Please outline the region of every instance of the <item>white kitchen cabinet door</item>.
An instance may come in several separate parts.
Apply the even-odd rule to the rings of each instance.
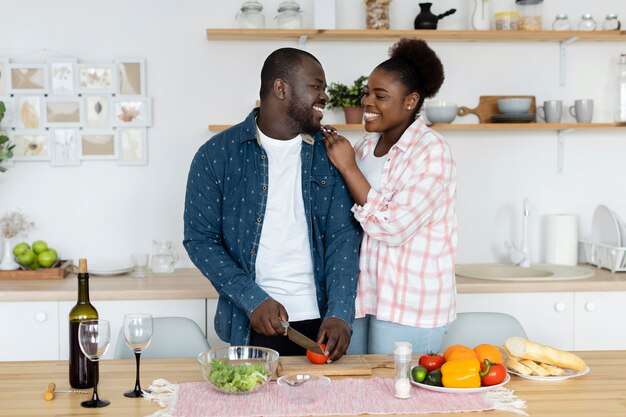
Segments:
[[[0,350],[0,361],[37,360],[57,360],[59,355],[58,306],[58,302],[53,301],[49,302],[4,302],[0,303]]]
[[[572,292],[546,292],[544,293],[466,293],[458,295],[458,312],[500,312],[509,314],[517,318],[524,328],[529,339],[539,343],[549,345],[566,350],[572,350],[574,346],[574,297]]]
[[[187,317],[195,321],[206,334],[206,299],[191,300],[187,299],[178,299],[176,300],[125,300],[107,301],[99,300],[91,302],[98,311],[99,318],[109,320],[111,328],[111,344],[103,359],[112,359],[115,351],[116,343],[125,343],[124,339],[118,340],[120,330],[123,326],[123,318],[125,314],[134,313],[148,313],[155,317]],[[69,326],[67,318],[70,310],[75,302],[60,302],[60,315],[66,319],[61,321],[59,326],[60,342],[60,359],[66,359],[69,355]],[[158,326],[153,330],[158,333]]]
[[[575,350],[626,350],[626,332],[624,332],[624,322],[626,318],[626,292],[580,292],[575,294],[575,317],[574,340]]]

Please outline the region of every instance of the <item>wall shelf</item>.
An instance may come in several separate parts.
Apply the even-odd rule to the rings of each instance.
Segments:
[[[356,30],[352,29],[340,30],[291,29],[207,29],[206,33],[209,40],[253,40],[261,41],[276,40],[291,40],[299,42],[303,40],[330,41],[362,42],[381,41],[391,42],[403,37],[415,37],[434,42],[563,42],[573,39],[577,42],[626,42],[626,31],[480,31],[424,30]]]
[[[599,129],[626,128],[626,123],[622,124],[614,123],[487,123],[485,124],[445,124],[433,125],[430,127],[437,131],[510,131],[517,130],[521,131],[525,130],[540,131],[560,131],[572,129]],[[332,125],[340,131],[364,131],[363,126],[359,124],[334,124]],[[209,131],[218,132],[225,130],[233,125],[221,124],[212,124],[208,126]]]

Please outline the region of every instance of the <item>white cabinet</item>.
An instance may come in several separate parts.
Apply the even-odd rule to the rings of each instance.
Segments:
[[[58,303],[54,302],[4,302],[0,303],[0,350],[0,361],[33,360],[34,358],[42,360],[54,360],[59,358],[59,318]]]
[[[123,326],[123,318],[125,314],[134,313],[148,313],[155,317],[169,317],[173,316],[190,318],[195,321],[206,334],[206,299],[191,300],[187,299],[178,299],[176,300],[127,300],[107,301],[99,300],[91,302],[98,311],[99,318],[109,320],[111,328],[111,344],[104,358],[109,359],[113,358],[116,342],[125,343],[123,338],[118,341],[120,330]],[[61,319],[59,328],[60,340],[60,359],[65,359],[69,357],[69,325],[67,317],[75,302],[60,302],[59,307]],[[154,327],[154,332],[159,332],[158,326]]]
[[[526,331],[529,339],[565,350],[626,350],[626,332],[622,332],[622,323],[626,316],[626,292],[604,292],[553,292],[531,293],[467,293],[458,295],[458,312],[484,311],[489,312],[501,312],[513,315],[519,320]]]
[[[574,294],[569,292],[542,292],[540,293],[467,293],[458,295],[458,312],[500,312],[512,315],[518,319],[524,328],[530,340],[549,345],[566,350],[574,350]]]
[[[574,343],[577,350],[626,350],[626,333],[623,328],[623,323],[626,318],[626,292],[580,292],[575,294],[575,312]]]

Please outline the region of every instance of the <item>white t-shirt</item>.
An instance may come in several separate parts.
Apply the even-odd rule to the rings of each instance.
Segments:
[[[302,193],[301,158],[302,139],[300,135],[290,140],[280,140],[269,138],[258,129],[260,142],[268,156],[269,179],[267,204],[256,261],[256,283],[273,298],[284,306],[288,312],[290,321],[297,321],[320,318],[317,301],[312,258]]]
[[[387,158],[387,154],[377,158],[374,154],[374,148],[363,160],[357,160],[357,165],[367,180],[373,190],[380,191],[380,186],[383,168],[385,162]]]

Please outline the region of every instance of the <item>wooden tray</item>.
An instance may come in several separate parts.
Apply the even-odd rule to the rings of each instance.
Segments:
[[[0,271],[0,280],[48,280],[63,279],[71,272],[72,260],[61,260],[58,267],[33,270],[24,270]]]
[[[515,96],[480,96],[478,107],[471,109],[464,106],[459,107],[457,114],[459,116],[464,116],[470,114],[478,115],[479,123],[495,123],[490,119],[494,115],[502,114],[498,111],[497,100],[503,98],[531,98],[531,104],[528,113],[531,114],[536,114],[535,96],[513,95]],[[534,121],[530,123],[536,123]]]
[[[278,376],[296,373],[304,373],[329,376],[348,376],[359,375],[372,376],[372,366],[366,362],[362,356],[358,355],[348,355],[343,357],[337,361],[330,364],[323,364],[319,365],[311,363],[306,356],[290,356],[280,357],[277,372]]]

